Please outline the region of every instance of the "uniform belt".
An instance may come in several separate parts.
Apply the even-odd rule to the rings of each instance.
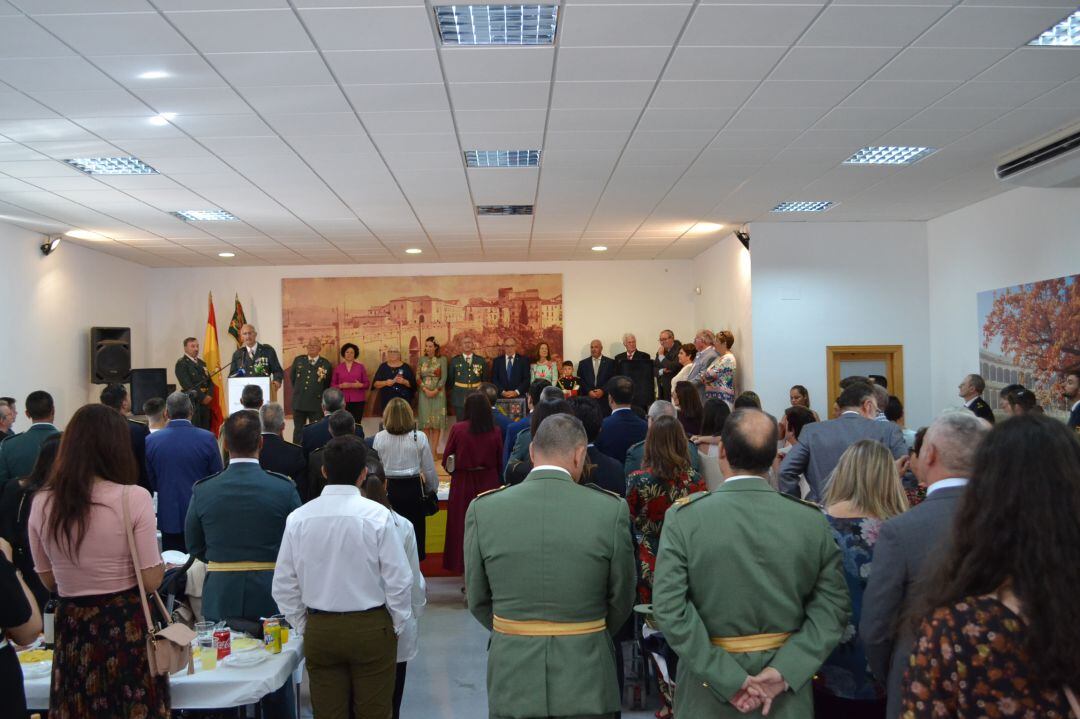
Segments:
[[[606,619],[581,622],[557,622],[538,620],[511,620],[502,618],[496,615],[493,619],[493,627],[495,631],[502,634],[518,636],[569,636],[582,635],[600,632],[606,630]]]
[[[207,571],[212,572],[231,572],[254,571],[273,571],[276,566],[275,562],[240,561],[234,562],[218,562],[210,561],[207,566]]]
[[[722,648],[731,653],[743,653],[773,650],[781,647],[791,635],[791,632],[782,632],[732,637],[711,637],[710,641],[714,645]]]
[[[467,389],[471,389],[479,387],[480,383],[479,382],[473,383],[467,383],[455,382],[455,387]]]

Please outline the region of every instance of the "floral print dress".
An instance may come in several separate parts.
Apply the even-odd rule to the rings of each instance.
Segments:
[[[702,375],[706,400],[716,398],[723,400],[730,406],[734,403],[735,397],[734,382],[736,367],[736,360],[734,355],[729,352],[714,360],[705,370]]]
[[[641,603],[650,603],[654,569],[665,515],[668,509],[679,499],[707,489],[704,479],[692,469],[682,472],[671,482],[653,474],[647,469],[633,471],[628,477],[627,498],[635,534],[641,534],[638,546],[639,573],[638,592]]]

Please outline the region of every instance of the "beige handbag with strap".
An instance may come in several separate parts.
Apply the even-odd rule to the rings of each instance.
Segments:
[[[155,631],[147,595],[142,576],[140,560],[134,538],[133,525],[130,516],[128,497],[130,487],[124,486],[122,500],[123,520],[125,524],[128,543],[137,579],[141,603],[147,626],[147,654],[151,676],[166,676],[187,668],[187,675],[195,672],[191,644],[196,637],[194,630],[180,623],[172,622],[164,605],[156,591],[152,595],[167,625]]]

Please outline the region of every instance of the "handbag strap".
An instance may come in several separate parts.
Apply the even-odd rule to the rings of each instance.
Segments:
[[[130,554],[132,559],[140,595],[140,600],[147,626],[147,631],[153,634],[153,623],[140,566],[141,564],[134,538],[133,525],[131,520],[128,501],[130,484],[123,487],[122,498],[122,511]]]
[[[412,434],[412,436],[414,443],[414,449],[416,450],[417,464],[418,469],[417,474],[421,489],[421,496],[425,498],[428,494],[423,475],[423,467],[422,458],[417,436],[417,429],[415,425]]]

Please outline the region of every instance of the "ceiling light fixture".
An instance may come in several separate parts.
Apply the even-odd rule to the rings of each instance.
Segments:
[[[775,206],[770,212],[777,213],[800,212],[823,212],[832,207],[835,203],[831,201],[791,201],[787,202],[782,202]]]
[[[137,78],[147,80],[162,79],[168,77],[169,73],[162,71],[157,70],[153,71],[148,71],[140,74]]]
[[[558,5],[442,5],[433,7],[439,32],[444,45],[553,45],[556,33]]]
[[[591,246],[591,250],[595,252],[604,252],[608,250],[608,246],[605,246],[601,245]]]
[[[420,254],[422,253],[422,249],[418,248],[409,248],[405,249],[405,254],[410,254],[415,255]]]
[[[540,158],[540,150],[469,150],[465,152],[466,166],[472,168],[513,168],[538,167]]]
[[[220,252],[219,251],[218,256],[222,258],[231,258],[235,257],[235,253],[225,251],[227,252]]]
[[[65,159],[63,162],[87,174],[94,175],[137,175],[158,174],[156,170],[135,157],[129,156],[121,157],[98,157]]]
[[[65,235],[72,238],[93,241],[108,241],[110,238],[95,232],[77,229],[65,232]]]
[[[842,163],[849,165],[911,165],[936,152],[936,148],[922,147],[884,146],[872,146],[861,149]]]
[[[169,213],[178,218],[188,222],[238,221],[238,218],[226,211],[218,209],[213,209],[209,210],[186,210],[176,211]]]
[[[176,117],[176,113],[162,113],[149,118],[149,123],[156,126],[164,126],[169,124],[171,120]]]
[[[689,228],[686,234],[697,235],[707,234],[721,230],[725,226],[722,224],[707,222],[698,222]]]
[[[478,216],[500,216],[529,215],[533,215],[533,205],[480,205],[476,207]]]
[[[1028,45],[1035,46],[1080,47],[1080,10],[1077,10],[1029,42]]]
[[[58,236],[54,236],[47,239],[39,248],[44,256],[48,256],[57,249],[62,239]]]

